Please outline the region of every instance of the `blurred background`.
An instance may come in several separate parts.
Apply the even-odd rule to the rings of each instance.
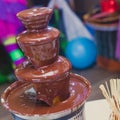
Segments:
[[[103,98],[98,88],[100,84],[107,80],[114,78],[120,78],[120,34],[119,30],[120,26],[119,22],[120,8],[120,1],[118,0],[59,0],[5,0],[1,0],[0,3],[0,57],[0,95],[4,91],[6,87],[16,80],[14,73],[14,69],[26,59],[23,53],[19,47],[16,42],[16,36],[24,30],[25,30],[24,26],[21,23],[17,18],[16,15],[19,11],[29,8],[46,6],[50,7],[54,9],[53,15],[49,23],[49,26],[55,27],[59,29],[61,33],[60,38],[60,45],[59,52],[60,50],[60,55],[64,56],[69,59],[72,65],[72,72],[79,74],[87,78],[91,82],[92,86],[92,93],[88,100],[93,100]],[[12,119],[7,111],[0,107],[0,120],[12,120]]]

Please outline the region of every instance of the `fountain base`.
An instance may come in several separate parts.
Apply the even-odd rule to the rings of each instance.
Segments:
[[[45,119],[50,120],[54,119],[58,120],[62,119],[63,120],[71,119],[78,120],[78,118],[81,120],[83,119],[83,112],[84,104],[86,100],[89,95],[91,90],[91,86],[89,82],[84,78],[78,75],[71,73],[70,76],[70,84],[69,88],[70,92],[70,97],[66,100],[59,103],[57,105],[49,106],[43,104],[39,104],[35,99],[32,100],[25,96],[25,91],[31,88],[32,86],[32,84],[19,81],[17,81],[7,88],[5,92],[4,92],[2,96],[1,101],[4,107],[10,111],[14,116],[14,119],[17,120],[21,118],[21,120],[27,119],[25,120],[38,120]]]

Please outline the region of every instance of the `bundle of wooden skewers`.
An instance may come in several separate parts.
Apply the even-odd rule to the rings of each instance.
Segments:
[[[112,111],[111,115],[110,116],[110,120],[120,120],[120,79],[110,79],[110,80],[105,82],[105,83],[100,85],[99,87],[102,92],[103,95],[107,101]]]

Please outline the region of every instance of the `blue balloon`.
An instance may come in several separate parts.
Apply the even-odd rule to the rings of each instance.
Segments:
[[[88,39],[88,38],[83,37],[79,37],[77,38],[76,38],[72,40],[69,42],[68,42],[65,52],[66,58],[68,58],[74,68],[81,69],[83,69],[89,67],[94,63],[96,62],[97,53],[97,49],[96,45],[94,41]]]

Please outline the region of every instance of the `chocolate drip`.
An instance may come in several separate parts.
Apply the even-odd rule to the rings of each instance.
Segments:
[[[47,26],[52,14],[52,9],[44,7],[40,7],[42,8],[33,8],[22,11],[17,14],[17,16],[22,22],[26,28],[30,33],[30,31],[33,32],[35,31],[38,32],[42,31],[44,28],[47,28]]]
[[[59,40],[60,32],[56,28],[48,27],[48,23],[50,18],[52,14],[52,9],[50,9],[46,7],[41,7],[43,8],[34,8],[22,11],[17,14],[18,18],[20,19],[27,29],[27,30],[23,32],[17,36],[17,42],[24,53],[28,60],[26,61],[15,70],[15,73],[18,79],[18,80],[27,82],[32,83],[34,88],[36,92],[36,99],[44,102],[51,106],[56,104],[59,102],[66,100],[69,96],[69,82],[71,65],[69,61],[63,57],[58,56],[59,50]]]
[[[49,27],[45,29],[40,32],[32,32],[24,31],[23,33],[19,34],[20,35],[16,38],[19,45],[23,52],[24,52],[25,56],[27,56],[28,59],[36,68],[51,64],[55,61],[56,61],[58,56],[59,50],[59,37],[60,33],[57,29]]]
[[[83,106],[91,90],[91,86],[89,82],[84,78],[78,75],[70,73],[71,65],[67,59],[63,57],[58,55],[59,49],[59,39],[60,33],[57,29],[53,28],[47,26],[52,13],[52,9],[47,8],[43,7],[44,8],[34,8],[22,11],[16,15],[23,23],[27,29],[27,30],[18,35],[16,39],[19,45],[27,58],[27,60],[17,67],[15,71],[15,74],[18,80],[8,87],[4,92],[1,98],[1,103],[2,101],[3,106],[16,116],[22,119],[30,120],[56,119],[54,120],[61,119],[82,119]]]

